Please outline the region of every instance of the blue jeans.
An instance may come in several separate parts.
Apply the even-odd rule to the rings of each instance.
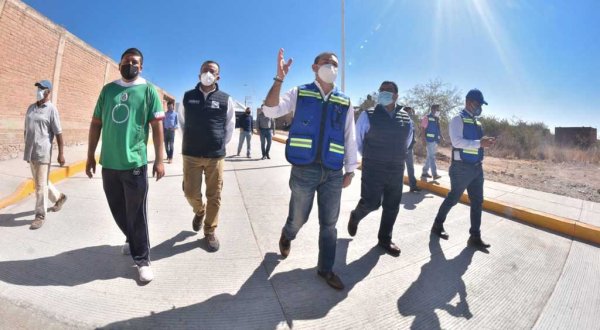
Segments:
[[[175,132],[173,129],[164,129],[164,139],[165,149],[167,157],[167,159],[172,159],[173,157],[174,146]]]
[[[402,196],[403,184],[404,164],[397,165],[378,163],[363,159],[363,167],[361,181],[361,198],[356,207],[351,213],[352,220],[359,221],[371,212],[377,210],[381,205],[383,209],[378,235],[379,242],[386,244],[391,243],[393,229],[399,210]]]
[[[265,129],[261,128],[260,131],[260,136],[261,148],[262,156],[264,157],[269,155],[269,153],[272,141],[272,129],[268,129],[270,128]],[[265,146],[266,143],[266,148]]]
[[[241,151],[243,145],[244,139],[246,139],[247,151],[247,156],[250,156],[251,152],[251,140],[252,132],[250,131],[240,130],[239,140],[237,152],[237,155],[239,155]]]
[[[414,173],[414,157],[413,148],[409,148],[408,150],[407,148],[407,154],[405,162],[407,173],[407,175],[409,179],[409,185],[411,189],[413,188],[417,188],[417,180]]]
[[[441,226],[445,222],[447,215],[452,207],[458,202],[465,189],[467,190],[471,205],[470,212],[471,227],[469,232],[473,236],[481,236],[480,231],[483,197],[483,188],[484,180],[483,171],[481,163],[477,164],[470,164],[457,161],[453,161],[450,167],[449,172],[451,183],[451,190],[440,207],[437,215],[435,219],[435,225]]]
[[[436,159],[435,157],[437,149],[437,142],[427,142],[426,145],[427,155],[425,164],[422,171],[422,174],[428,174],[430,167],[433,176],[437,175]]]
[[[291,172],[289,183],[291,194],[288,217],[282,232],[289,241],[295,239],[298,232],[308,219],[312,208],[315,192],[317,193],[318,210],[320,230],[319,235],[319,246],[318,271],[331,272],[335,261],[337,237],[336,223],[339,215],[343,176],[342,170],[329,170],[318,163],[304,166],[293,166]]]

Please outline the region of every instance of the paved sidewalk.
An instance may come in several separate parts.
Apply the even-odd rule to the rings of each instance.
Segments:
[[[600,251],[597,247],[492,214],[484,212],[482,229],[484,238],[492,244],[489,255],[467,248],[469,208],[459,203],[450,213],[446,227],[451,236],[448,241],[429,238],[429,228],[443,198],[428,193],[414,194],[406,192],[394,231],[394,239],[402,249],[402,256],[395,258],[384,254],[375,246],[380,212],[374,212],[361,222],[356,237],[350,238],[346,231],[347,220],[360,195],[360,171],[350,187],[344,190],[338,228],[338,248],[335,268],[346,283],[346,289],[340,292],[331,289],[315,274],[318,246],[318,225],[316,204],[307,223],[293,242],[290,256],[284,260],[279,259],[277,242],[286,217],[290,193],[288,185],[290,166],[285,160],[283,145],[274,142],[271,154],[273,159],[261,161],[259,139],[253,136],[253,158],[227,157],[220,225],[217,231],[222,249],[216,253],[208,253],[202,235],[191,231],[192,212],[181,191],[181,154],[176,154],[174,164],[166,164],[167,175],[163,180],[150,183],[148,208],[153,266],[157,278],[148,285],[138,285],[130,257],[119,255],[124,239],[112,219],[102,189],[100,174],[90,180],[82,173],[57,184],[70,198],[61,212],[50,214],[44,227],[34,232],[27,228],[33,219],[33,201],[31,197],[0,211],[0,304],[11,307],[0,309],[0,328],[26,327],[125,328],[209,328],[232,329],[316,328],[519,329],[598,328]],[[520,190],[486,182],[486,194],[498,198],[506,197]],[[228,146],[228,154],[234,154],[237,147],[237,133]]]

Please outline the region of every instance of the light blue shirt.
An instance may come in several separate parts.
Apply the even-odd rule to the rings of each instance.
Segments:
[[[360,115],[356,123],[356,138],[357,146],[358,150],[361,155],[363,154],[363,145],[365,136],[368,132],[370,128],[370,123],[367,111],[363,111]],[[413,136],[414,129],[412,119],[410,122],[410,132],[406,142],[407,144],[407,149],[409,145],[410,146]],[[388,112],[388,114],[391,118],[395,118],[395,111],[391,112]]]
[[[178,117],[176,112],[174,111],[170,110],[166,112],[165,113],[164,124],[163,124],[165,129],[177,129],[178,127]]]

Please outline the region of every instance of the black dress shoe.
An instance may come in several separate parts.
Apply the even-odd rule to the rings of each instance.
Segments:
[[[334,273],[330,271],[331,272],[326,272],[318,271],[318,275],[326,280],[327,284],[333,288],[337,290],[343,290],[345,286],[344,285],[340,278]]]
[[[356,234],[357,233],[358,221],[355,221],[352,215],[352,211],[349,219],[347,229],[348,227],[348,232],[351,237],[354,237]]]
[[[431,229],[431,232],[436,235],[443,239],[446,239],[446,241],[449,237],[449,235],[445,230],[443,226],[439,226],[434,224]]]
[[[484,250],[486,251],[491,245],[484,242],[481,238],[482,237],[474,236],[470,236],[467,243],[468,243],[468,245],[473,247],[479,250]]]
[[[202,222],[204,219],[205,213],[202,213],[204,214],[194,216],[192,226],[193,224],[193,229],[196,233],[197,232],[199,231],[202,224]]]
[[[270,156],[268,154],[266,155],[267,159],[270,159]]]
[[[279,242],[279,244],[280,252],[283,258],[287,258],[288,254],[289,255],[291,248],[291,241],[286,238],[283,232],[282,233]]]
[[[420,192],[421,190],[420,188],[416,187],[412,187],[411,189],[410,187],[410,192]]]
[[[400,255],[401,251],[400,249],[395,243],[391,242],[388,243],[380,242],[377,245],[384,249],[387,253],[393,256],[397,257]]]

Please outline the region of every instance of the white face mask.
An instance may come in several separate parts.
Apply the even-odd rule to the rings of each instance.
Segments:
[[[318,77],[325,82],[331,84],[336,80],[338,68],[334,66],[331,64],[325,64],[320,66],[317,72]]]
[[[210,72],[205,72],[201,74],[200,79],[202,85],[207,86],[207,87],[213,85],[216,79],[216,77]]]
[[[43,100],[45,97],[45,90],[41,89],[38,88],[36,91],[36,100],[39,101]]]

